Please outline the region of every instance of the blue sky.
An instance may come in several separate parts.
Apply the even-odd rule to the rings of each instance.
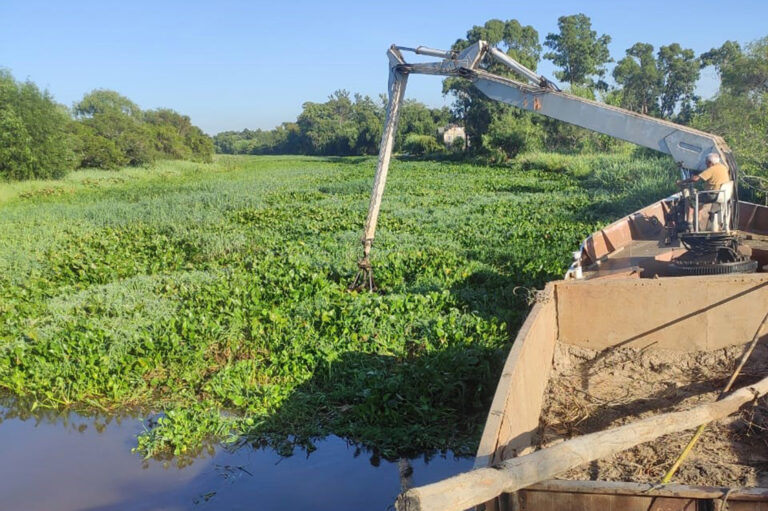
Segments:
[[[390,44],[447,48],[471,27],[492,18],[517,19],[538,29],[542,42],[547,33],[556,31],[558,16],[583,12],[591,18],[594,30],[612,35],[611,52],[615,60],[622,57],[626,48],[641,40],[656,46],[677,42],[700,53],[731,39],[744,43],[768,35],[768,4],[765,0],[697,1],[513,1],[368,2],[362,1],[250,1],[220,0],[216,2],[123,0],[78,1],[0,0],[0,66],[9,69],[17,79],[30,79],[51,92],[59,102],[70,105],[94,88],[115,89],[145,108],[169,107],[188,115],[209,134],[229,129],[271,128],[285,120],[295,120],[304,101],[323,101],[337,88],[374,96],[385,91],[387,77],[385,52]],[[449,103],[441,94],[440,78],[418,76],[409,80],[407,96],[435,106]],[[705,71],[700,82],[700,94],[711,95],[717,88],[713,71]],[[551,77],[553,69],[550,61],[543,61],[538,70]]]

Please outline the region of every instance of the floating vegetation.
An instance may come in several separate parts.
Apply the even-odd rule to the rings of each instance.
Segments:
[[[183,455],[212,440],[269,444],[288,454],[298,445],[311,450],[313,440],[333,433],[377,450],[384,458],[447,449],[460,454],[473,453],[511,337],[527,312],[526,296],[515,289],[537,287],[562,275],[578,242],[619,211],[658,199],[672,180],[664,160],[611,157],[558,157],[558,171],[537,170],[536,156],[525,159],[525,168],[411,161],[393,164],[372,261],[380,293],[348,293],[347,286],[354,273],[368,193],[362,183],[371,181],[375,160],[292,157],[225,157],[210,165],[161,164],[158,170],[131,171],[120,180],[70,181],[72,194],[21,194],[0,205],[0,386],[36,408],[81,407],[105,410],[139,407],[158,411],[136,445],[144,455]],[[643,179],[631,179],[638,165],[651,173]],[[615,172],[608,177],[596,167],[612,165]]]

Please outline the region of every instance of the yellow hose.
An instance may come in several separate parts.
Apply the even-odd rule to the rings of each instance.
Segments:
[[[666,484],[670,482],[672,478],[701,436],[707,425],[706,423],[699,426],[691,439],[676,460],[672,466],[667,472],[661,481],[662,484]]]

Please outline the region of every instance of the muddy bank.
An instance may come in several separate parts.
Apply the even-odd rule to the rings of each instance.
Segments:
[[[547,445],[560,440],[617,426],[660,413],[684,410],[716,399],[741,357],[745,346],[737,346],[711,352],[683,353],[649,349],[618,348],[601,352],[558,343],[540,422],[539,445]],[[768,409],[764,399],[737,414],[709,426],[672,481],[681,484],[727,486],[768,486]],[[658,482],[688,442],[693,432],[688,431],[665,436],[614,456],[579,467],[561,476],[568,479],[580,479],[649,482]],[[746,385],[768,375],[768,347],[759,344],[734,387]]]

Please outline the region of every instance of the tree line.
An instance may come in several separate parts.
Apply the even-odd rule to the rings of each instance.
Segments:
[[[74,168],[115,168],[126,165],[144,165],[162,157],[210,161],[213,151],[233,154],[369,155],[377,153],[385,114],[386,97],[373,98],[339,89],[324,102],[306,102],[295,122],[286,122],[272,130],[226,131],[209,138],[186,117],[170,109],[141,110],[134,102],[112,90],[93,90],[71,108],[56,103],[53,97],[30,81],[19,82],[7,71],[0,70],[0,178],[13,179],[57,177]],[[611,36],[595,32],[587,15],[577,14],[558,18],[558,32],[547,34],[543,42],[535,28],[515,20],[493,19],[470,28],[451,48],[459,51],[483,39],[535,71],[543,58],[556,65],[555,77],[567,84],[567,92],[722,135],[736,152],[741,165],[749,174],[768,175],[768,36],[743,46],[731,40],[700,55],[676,42],[657,47],[641,41],[628,48],[609,73]],[[417,101],[407,100],[403,106],[394,150],[418,155],[451,151],[499,162],[515,157],[520,152],[538,150],[573,152],[610,150],[621,144],[617,140],[489,100],[465,78],[451,77],[443,80],[443,94],[453,99],[450,107],[430,108]],[[711,99],[701,99],[694,91],[703,68],[714,69],[720,80],[718,93]],[[467,140],[446,148],[440,138],[440,130],[453,123],[464,128]],[[497,74],[515,77],[512,71],[488,59],[482,66]]]
[[[60,177],[70,170],[80,168],[98,168],[107,169],[148,164],[158,159],[182,159],[210,161],[214,152],[212,139],[191,123],[190,118],[169,109],[142,110],[129,99],[112,90],[95,90],[87,94],[70,109],[56,102],[49,92],[40,89],[31,81],[21,82],[14,79],[9,71],[0,70],[0,178],[11,180]]]
[[[614,63],[609,51],[610,36],[593,30],[590,18],[582,13],[558,18],[558,32],[545,35],[543,42],[535,28],[515,20],[493,19],[471,28],[451,46],[459,51],[480,40],[486,40],[534,71],[543,58],[556,65],[555,77],[566,84],[569,93],[672,121],[724,136],[736,150],[743,167],[752,173],[768,174],[768,37],[743,46],[731,40],[700,55],[676,42],[657,47],[641,41],[628,48],[609,73],[608,64]],[[443,93],[453,99],[450,109],[431,109],[416,101],[406,101],[402,111],[395,150],[415,153],[447,151],[439,140],[437,130],[451,122],[465,127],[469,153],[496,161],[504,161],[523,151],[546,150],[574,152],[610,149],[620,143],[610,138],[487,99],[468,79],[452,77],[443,80]],[[216,151],[223,153],[254,154],[376,154],[385,114],[385,98],[374,101],[370,98],[338,90],[324,103],[306,102],[296,122],[287,122],[273,130],[224,131],[214,137]],[[719,92],[712,98],[706,100],[695,94],[696,84],[704,68],[713,68],[720,78]],[[495,73],[514,78],[514,73],[498,63],[487,61],[482,66]]]
[[[337,90],[323,103],[305,102],[296,122],[285,122],[273,130],[260,130],[224,131],[213,137],[216,152],[228,154],[294,154],[317,155],[372,155],[378,152],[386,106],[386,97],[380,96],[377,100],[358,94],[351,95],[347,90]],[[395,150],[420,153],[440,151],[441,147],[436,138],[438,130],[451,122],[453,113],[447,108],[429,108],[419,101],[407,100],[403,104],[395,142]]]

